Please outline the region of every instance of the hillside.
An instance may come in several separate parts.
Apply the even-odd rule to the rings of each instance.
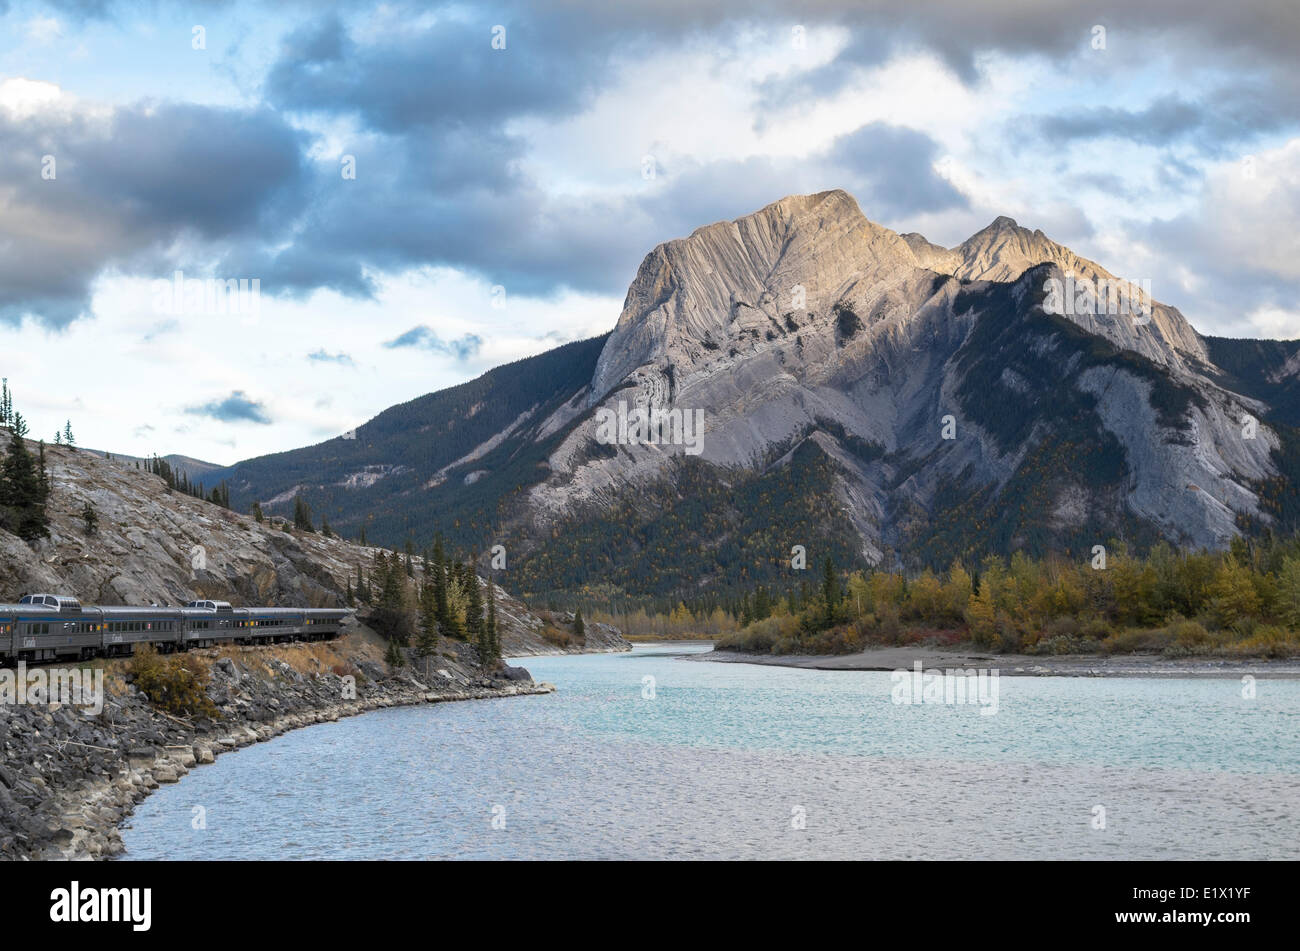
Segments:
[[[0,529],[0,601],[16,601],[22,594],[36,591],[71,594],[85,603],[177,605],[196,598],[224,599],[238,605],[255,604],[322,607],[344,604],[347,588],[363,569],[369,575],[378,549],[315,533],[292,531],[279,519],[262,522],[167,488],[163,480],[117,458],[107,459],[93,453],[46,446],[50,483],[50,537],[29,544]],[[499,592],[498,615],[504,653],[532,654],[551,650],[628,649],[617,631],[589,626],[586,644],[577,639],[566,647],[545,636],[555,626],[503,591]],[[81,514],[88,503],[99,517],[96,532],[89,533]]]

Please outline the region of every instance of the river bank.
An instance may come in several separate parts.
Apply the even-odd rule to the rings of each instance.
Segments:
[[[304,727],[395,706],[550,693],[553,686],[535,683],[523,668],[504,667],[486,676],[477,668],[469,645],[446,641],[427,669],[391,668],[382,662],[382,644],[373,632],[359,626],[336,642],[225,648],[191,652],[209,670],[208,694],[220,716],[181,719],[159,710],[129,680],[124,661],[107,662],[103,709],[94,717],[66,704],[0,704],[0,859],[104,859],[123,851],[118,828],[139,802],[162,785],[176,782],[194,767],[213,762],[217,756]]]
[[[996,669],[1004,676],[1105,677],[1242,677],[1300,679],[1300,660],[1292,659],[1197,657],[1169,657],[1158,654],[1103,655],[1099,654],[1047,655],[1006,654],[925,646],[877,647],[844,655],[773,655],[714,650],[688,656],[689,660],[722,663],[738,663],[832,671],[890,671],[913,668],[918,661],[925,669],[972,668]]]

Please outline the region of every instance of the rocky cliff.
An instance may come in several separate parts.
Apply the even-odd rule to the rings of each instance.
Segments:
[[[1134,287],[1130,311],[1111,313],[1104,299],[1079,308],[1047,305],[1047,287],[1130,285],[1102,267],[1003,216],[955,248],[943,249],[914,234],[900,235],[869,221],[846,192],[833,191],[781,200],[743,219],[713,224],[650,252],[629,291],[622,314],[599,359],[586,403],[611,410],[620,403],[664,410],[701,408],[707,420],[702,459],[724,468],[768,465],[771,449],[810,438],[841,465],[837,505],[859,534],[860,556],[877,562],[885,544],[906,547],[909,512],[942,519],[945,493],[1000,492],[1044,444],[1094,436],[1122,453],[1111,479],[1080,472],[1051,489],[1043,515],[1066,527],[1093,528],[1099,542],[1130,519],[1184,544],[1223,546],[1244,518],[1263,519],[1255,486],[1276,471],[1277,436],[1266,424],[1244,438],[1241,419],[1266,415],[1267,406],[1221,386],[1203,340],[1179,312]],[[684,450],[675,444],[623,445],[614,453],[593,452],[593,432],[576,428],[550,457],[551,475],[529,495],[536,513],[565,513],[630,484],[654,482]],[[1064,398],[1089,418],[1067,435],[1052,417]],[[881,458],[864,464],[850,441],[879,448]],[[1013,439],[999,439],[1006,417],[1025,417]],[[1022,352],[1025,337],[1036,340],[1034,353]],[[1006,401],[1000,409],[988,404],[995,392]],[[1021,339],[998,332],[1014,323]],[[1159,404],[1172,393],[1176,408]]]

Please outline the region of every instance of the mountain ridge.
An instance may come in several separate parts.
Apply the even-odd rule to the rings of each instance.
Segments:
[[[775,577],[800,531],[841,562],[975,558],[982,538],[988,552],[1023,546],[1074,550],[1090,539],[1127,538],[1139,545],[1163,537],[1184,545],[1222,547],[1239,532],[1280,525],[1276,502],[1262,488],[1286,478],[1294,439],[1288,428],[1300,417],[1300,355],[1282,344],[1252,347],[1200,336],[1179,310],[1157,301],[1142,284],[1133,298],[1139,309],[1113,314],[1098,306],[1051,305],[1053,284],[1069,289],[1120,281],[1108,270],[1002,215],[953,249],[879,226],[842,189],[787,197],[735,220],[697,228],[648,252],[630,285],[618,321],[607,335],[498,368],[464,385],[401,404],[360,428],[353,446],[339,440],[246,462],[216,474],[228,479],[237,505],[285,506],[299,493],[339,529],[357,531],[362,525],[391,543],[440,531],[459,544],[482,549],[507,542],[530,592],[600,586],[603,580],[575,564],[585,557],[631,579],[623,569],[643,561],[661,579],[630,583],[644,593]],[[709,544],[691,525],[708,526],[720,539],[727,525],[748,524],[738,505],[771,503],[794,519],[807,516],[803,505],[761,501],[763,493],[795,491],[772,468],[794,465],[815,485],[832,532],[780,525],[762,552],[740,543],[736,564],[696,565],[702,575],[668,569],[652,523],[634,515],[643,496],[659,498],[661,513],[682,504],[697,516],[680,522],[685,544]],[[599,440],[593,420],[622,406],[668,413],[702,411],[707,422],[699,460],[683,459],[683,446]],[[607,513],[622,510],[637,528],[609,558],[591,555],[593,525],[618,534]],[[401,447],[361,436],[399,408]],[[561,534],[588,537],[588,554],[566,547]]]

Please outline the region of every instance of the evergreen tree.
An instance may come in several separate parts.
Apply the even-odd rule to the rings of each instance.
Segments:
[[[575,618],[573,624],[573,630],[576,635],[581,636],[585,636],[585,624],[580,605],[575,612]]]
[[[314,528],[311,520],[311,511],[309,506],[300,495],[295,497],[294,510],[294,528],[306,532],[314,532]]]
[[[255,501],[252,506],[251,513],[255,520],[260,524],[264,522],[264,515],[259,502]]]
[[[838,581],[833,562],[829,554],[823,564],[822,598],[825,606],[825,613],[824,620],[827,625],[834,623],[835,611],[839,601],[838,590]]]
[[[15,414],[16,421],[7,452],[0,466],[0,525],[26,541],[32,541],[49,535],[45,505],[48,494],[47,484],[43,484],[41,474],[18,431],[22,428],[20,414]]]
[[[89,501],[84,503],[81,515],[88,535],[97,534],[98,516],[95,510],[91,505]]]
[[[484,622],[482,596],[473,561],[465,565],[463,572],[463,582],[466,593],[466,625],[467,633],[478,636],[484,632]]]
[[[432,587],[426,571],[418,592],[419,612],[419,621],[415,647],[416,654],[425,659],[425,677],[430,675],[429,658],[437,653],[439,629],[435,611]]]
[[[432,563],[427,565],[426,571],[433,571],[433,592],[435,607],[435,615],[440,628],[444,629],[449,626],[449,605],[447,593],[447,578],[445,570],[443,545],[440,534],[435,540]]]
[[[43,440],[38,443],[38,473],[40,492],[40,499],[42,506],[46,503],[50,494],[50,485],[46,461],[45,446]]]
[[[62,434],[64,444],[69,447],[75,450],[76,446],[75,440],[70,425],[70,420],[67,420]]]
[[[413,627],[406,603],[404,574],[395,552],[389,560],[382,550],[377,552],[373,572],[376,582],[379,587],[378,599],[370,618],[371,624],[380,633],[404,646],[410,643]]]
[[[397,640],[389,640],[387,651],[385,655],[385,661],[392,667],[400,668],[406,666],[406,657]]]

